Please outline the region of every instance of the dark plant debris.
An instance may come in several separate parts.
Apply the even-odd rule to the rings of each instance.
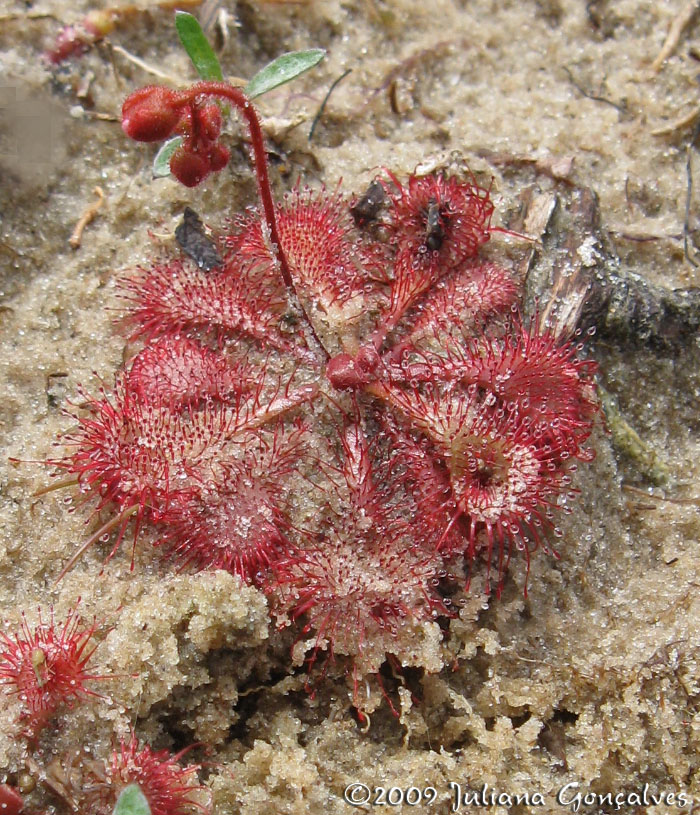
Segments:
[[[215,244],[205,233],[202,221],[198,214],[189,207],[184,210],[182,223],[175,229],[175,237],[177,242],[183,250],[197,265],[201,270],[210,271],[216,267],[221,265],[222,261]]]

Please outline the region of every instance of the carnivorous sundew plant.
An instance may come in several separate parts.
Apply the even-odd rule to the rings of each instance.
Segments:
[[[90,673],[88,666],[96,647],[91,641],[95,628],[95,622],[89,627],[83,626],[76,610],[71,611],[62,626],[56,624],[52,609],[48,622],[43,620],[40,611],[38,624],[31,628],[24,615],[19,633],[9,634],[0,631],[0,682],[8,687],[20,700],[26,733],[31,739],[35,737],[62,705],[69,706],[88,696],[100,696],[87,685],[92,680],[102,680],[110,677]]]
[[[479,254],[494,232],[492,194],[472,176],[379,174],[363,197],[350,197],[341,189],[313,191],[297,186],[281,201],[273,200],[260,117],[244,90],[208,77],[181,91],[152,85],[133,92],[122,105],[122,128],[129,138],[146,142],[169,141],[169,169],[180,182],[192,187],[227,166],[230,150],[221,142],[224,116],[237,111],[247,124],[261,206],[233,216],[230,232],[211,238],[211,263],[183,254],[145,264],[121,278],[118,288],[126,308],[130,362],[116,374],[114,387],[86,397],[66,438],[67,454],[50,462],[92,500],[101,522],[61,574],[95,541],[111,533],[111,558],[127,534],[134,539],[148,526],[159,550],[177,569],[226,569],[267,594],[271,613],[280,626],[297,626],[296,657],[324,667],[333,655],[347,655],[358,708],[358,679],[378,672],[388,653],[399,663],[410,664],[413,632],[455,612],[440,582],[451,578],[466,586],[476,572],[499,594],[513,553],[528,560],[537,547],[552,553],[558,513],[568,511],[573,468],[592,456],[587,443],[597,411],[593,365],[572,342],[527,323],[519,316],[522,292],[510,272]]]

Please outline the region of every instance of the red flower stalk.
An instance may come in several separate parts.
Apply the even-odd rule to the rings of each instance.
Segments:
[[[312,297],[317,307],[324,313],[340,308],[361,292],[366,282],[361,273],[350,236],[351,228],[346,202],[338,192],[329,196],[324,190],[315,196],[308,188],[301,190],[296,188],[277,211],[279,230],[283,249],[288,261],[292,275],[301,292]],[[275,259],[264,235],[260,219],[242,223],[240,234],[228,241],[230,248],[251,264],[253,274],[260,274],[264,280],[274,279]]]
[[[160,141],[173,134],[180,126],[186,138],[181,153],[176,153],[174,173],[183,183],[195,186],[210,172],[222,169],[228,161],[218,144],[212,137],[211,117],[202,111],[207,110],[204,100],[214,97],[230,101],[245,119],[249,129],[260,196],[267,228],[283,280],[288,289],[295,291],[287,260],[282,249],[269,180],[267,159],[261,125],[254,107],[243,91],[224,82],[205,81],[197,83],[185,91],[164,93],[164,89],[152,86],[138,90],[125,101],[122,110],[122,127],[128,137],[141,141]],[[164,122],[172,124],[170,131]]]
[[[121,792],[130,784],[137,784],[147,801],[151,815],[189,815],[196,811],[210,813],[210,807],[200,803],[197,798],[204,788],[196,783],[199,764],[181,768],[178,761],[188,748],[173,756],[166,750],[155,751],[148,745],[140,746],[137,737],[133,735],[127,744],[122,740],[119,749],[113,752],[111,758],[102,771],[97,767],[92,767],[92,778],[86,780],[84,792],[84,805],[91,815],[111,815]]]
[[[27,722],[27,731],[33,739],[63,704],[69,707],[89,696],[101,696],[86,686],[89,681],[111,678],[89,672],[88,665],[96,648],[91,642],[96,626],[95,621],[87,628],[83,626],[76,609],[70,611],[62,626],[57,626],[52,608],[49,622],[43,622],[40,609],[38,625],[31,629],[23,613],[20,630],[12,636],[0,631],[0,682],[12,687],[12,692],[17,694],[23,705],[23,716]]]

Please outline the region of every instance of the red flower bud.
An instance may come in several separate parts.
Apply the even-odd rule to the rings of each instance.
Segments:
[[[130,95],[125,101],[122,108],[122,128],[128,137],[138,141],[151,142],[162,141],[173,133],[181,117],[182,110],[175,104],[179,97],[179,93],[164,87],[150,86],[140,89]]]
[[[229,149],[220,144],[216,143],[211,147],[209,154],[209,162],[211,171],[217,172],[223,169],[230,159],[230,153]]]
[[[215,104],[210,104],[200,109],[197,113],[200,123],[205,135],[209,140],[214,141],[218,138],[221,132],[222,124],[222,115],[219,107]]]
[[[173,154],[170,160],[170,169],[172,174],[184,185],[188,187],[193,187],[199,184],[211,171],[210,162],[200,154],[187,151],[184,147],[179,147]]]
[[[0,784],[0,808],[5,815],[20,815],[24,808],[23,800],[15,788],[5,784]]]

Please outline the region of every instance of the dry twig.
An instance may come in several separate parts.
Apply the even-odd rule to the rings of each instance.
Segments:
[[[312,141],[315,130],[322,116],[328,101],[331,95],[340,82],[348,76],[353,70],[349,68],[333,81],[318,110],[314,118],[309,132],[308,139],[309,144]]]
[[[567,66],[562,66],[568,77],[571,83],[585,98],[612,106],[619,111],[624,112],[624,105],[623,105],[603,96],[599,93],[596,94],[588,90],[577,81],[572,72]]]
[[[694,267],[698,268],[698,263],[689,255],[689,236],[690,232],[689,225],[693,181],[692,176],[692,151],[696,141],[700,133],[700,119],[698,119],[686,149],[686,169],[687,185],[685,209],[683,233],[684,241],[684,253],[686,258]]]
[[[678,119],[664,126],[651,131],[651,135],[658,136],[670,135],[694,123],[700,116],[700,107],[692,110]]]
[[[112,45],[111,48],[114,53],[118,53],[129,61],[146,72],[172,84],[177,87],[183,87],[189,84],[189,79],[178,79],[160,70],[154,66],[150,65],[136,56],[132,54],[122,47],[118,45]]]
[[[27,13],[21,12],[14,12],[0,15],[0,22],[13,22],[17,21],[24,22],[29,20],[56,19],[55,15],[51,13],[37,12],[31,12]]]
[[[691,0],[681,11],[672,22],[670,29],[662,48],[650,67],[650,71],[652,75],[657,74],[660,70],[663,64],[674,52],[683,33],[693,19],[699,6],[698,0]]]
[[[403,74],[416,68],[423,62],[434,61],[444,55],[452,45],[461,45],[459,40],[441,40],[430,46],[416,51],[390,69],[385,75],[381,84],[370,92],[364,105],[363,110],[370,106],[378,94],[388,89],[395,80]]]
[[[78,221],[72,234],[69,240],[70,245],[74,249],[78,249],[81,244],[83,230],[93,219],[103,204],[105,196],[101,187],[96,186],[92,192],[98,196],[98,200],[87,207]]]
[[[646,490],[627,484],[622,484],[623,491],[661,503],[668,503],[685,506],[700,506],[700,497],[684,499],[680,498],[674,498],[650,492]]]

